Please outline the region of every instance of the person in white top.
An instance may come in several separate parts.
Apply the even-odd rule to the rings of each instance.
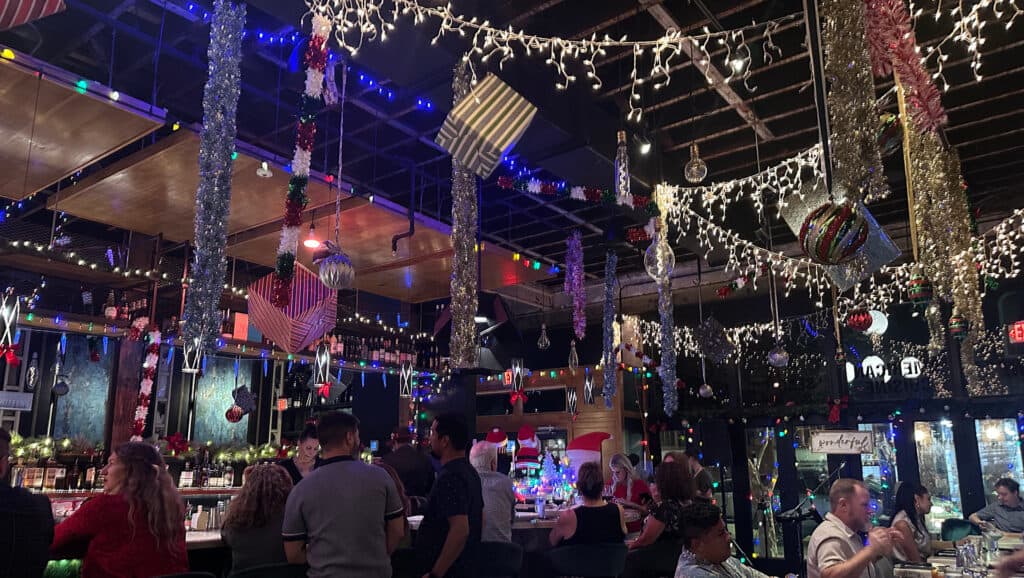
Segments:
[[[807,552],[807,578],[880,578],[893,576],[893,566],[890,559],[893,549],[892,530],[884,528],[871,528],[870,496],[862,481],[850,479],[838,479],[832,486],[829,493],[830,510],[822,524],[817,527],[811,537]],[[868,535],[866,545],[861,535],[865,531]]]
[[[954,547],[952,542],[933,540],[927,529],[924,516],[931,511],[932,504],[929,492],[924,486],[911,482],[901,482],[896,492],[894,513],[891,519],[891,528],[897,531],[893,536],[894,542],[894,555],[899,561],[916,562],[923,562],[934,552],[941,549]]]

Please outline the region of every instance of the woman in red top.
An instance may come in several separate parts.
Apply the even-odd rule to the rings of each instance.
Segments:
[[[612,482],[606,489],[606,495],[611,496],[613,501],[628,510],[635,510],[629,517],[631,521],[627,522],[627,529],[629,533],[638,532],[642,529],[642,516],[647,512],[651,497],[650,491],[647,485],[636,473],[631,462],[626,455],[620,453],[612,456],[609,465],[612,475]]]
[[[189,570],[184,535],[184,506],[160,455],[152,445],[130,441],[115,450],[104,469],[105,479],[103,494],[87,501],[68,519],[56,527],[50,555],[59,558],[83,558],[81,578],[145,578]]]

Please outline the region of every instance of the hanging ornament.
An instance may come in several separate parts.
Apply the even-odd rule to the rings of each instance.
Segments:
[[[570,351],[568,361],[568,367],[572,375],[574,375],[579,366],[579,361],[576,349],[576,341],[572,339],[570,346]]]
[[[698,392],[699,396],[706,399],[711,398],[714,394],[713,387],[706,383],[700,386]]]
[[[676,258],[672,249],[667,239],[666,231],[660,229],[654,236],[651,243],[645,252],[644,261],[645,269],[649,276],[656,281],[667,280],[674,270],[676,262]]]
[[[185,341],[183,345],[183,356],[182,373],[191,374],[198,374],[201,368],[204,354],[205,354],[200,338],[197,337],[190,340]]]
[[[862,309],[853,310],[847,317],[846,322],[847,327],[855,331],[863,333],[868,331],[873,322],[873,317],[869,311]]]
[[[56,384],[52,387],[52,394],[57,397],[61,397],[69,393],[69,386],[67,382],[67,375],[58,375]]]
[[[955,339],[962,342],[966,337],[968,333],[970,324],[968,320],[957,312],[954,312],[949,321],[949,334]]]
[[[933,286],[925,275],[918,273],[912,274],[908,283],[908,297],[915,306],[924,307],[930,303],[933,295]]]
[[[321,282],[330,289],[340,290],[350,288],[354,282],[355,272],[351,259],[336,245],[329,240],[324,243],[325,249],[323,256],[314,260],[314,264],[319,266],[318,275]]]
[[[236,423],[240,422],[244,415],[243,409],[236,405],[233,405],[226,411],[225,416],[226,420],[231,423]]]
[[[869,227],[864,216],[857,206],[849,202],[838,203],[830,202],[821,205],[809,213],[803,222],[799,234],[799,238],[803,251],[811,260],[824,265],[835,265],[848,261],[862,249],[868,237]]]
[[[13,287],[9,287],[0,297],[0,358],[4,358],[9,366],[16,366],[21,362],[16,355],[20,345],[15,343],[20,306],[19,296],[15,295]]]
[[[788,366],[790,359],[790,355],[783,345],[779,344],[768,352],[768,362],[772,367],[781,368]]]
[[[313,381],[314,385],[318,387],[318,395],[322,398],[326,399],[330,397],[330,374],[331,364],[330,347],[328,342],[322,341],[317,347],[315,351]]]
[[[631,207],[633,203],[631,191],[631,180],[628,150],[626,136],[626,131],[618,131],[617,136],[617,150],[614,162],[616,199],[617,204]]]
[[[539,337],[537,342],[537,346],[539,350],[546,350],[550,347],[551,343],[548,337],[546,329],[546,323],[542,323]]]
[[[880,116],[880,124],[877,136],[878,146],[883,157],[891,156],[894,153],[901,147],[903,138],[903,132],[899,118],[899,116],[891,113],[887,113]]]
[[[690,160],[685,164],[684,171],[684,175],[687,181],[693,184],[697,184],[703,181],[706,177],[708,173],[708,168],[705,162],[700,158],[698,145],[694,143],[690,147]]]
[[[871,310],[869,313],[872,319],[872,322],[870,326],[866,331],[867,334],[872,335],[877,335],[879,336],[885,333],[888,327],[888,318],[883,312],[876,310]]]
[[[110,291],[107,299],[104,305],[104,317],[108,320],[115,320],[118,316],[118,309],[116,305],[115,300],[114,292]]]
[[[584,270],[582,240],[580,232],[576,229],[567,240],[566,267],[564,286],[564,291],[571,297],[573,305],[573,311],[572,315],[574,332],[577,339],[583,339],[586,331],[586,288],[584,284]]]

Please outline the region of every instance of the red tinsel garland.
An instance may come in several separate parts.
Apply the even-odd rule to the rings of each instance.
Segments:
[[[144,430],[151,398],[151,393],[159,361],[159,351],[161,340],[161,333],[154,325],[149,332],[149,343],[146,348],[139,393],[137,405],[131,429],[131,441],[141,441]]]
[[[948,118],[941,101],[941,93],[935,85],[929,72],[924,68],[915,38],[911,19],[903,0],[864,0],[866,8],[865,22],[873,73],[877,76],[885,76],[892,72],[898,75],[906,94],[907,101],[910,106],[911,120],[918,131],[924,133],[937,131],[948,123]]]
[[[303,150],[310,151],[313,149],[317,129],[317,125],[313,122],[299,122],[297,127],[296,140],[296,145]]]

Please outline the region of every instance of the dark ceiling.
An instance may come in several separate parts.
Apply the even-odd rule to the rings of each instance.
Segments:
[[[596,94],[583,82],[563,92],[554,90],[555,76],[540,58],[518,58],[499,75],[539,107],[539,115],[514,152],[519,163],[534,168],[539,176],[587,185],[610,186],[616,131],[621,128],[650,137],[655,143],[651,155],[641,156],[633,149],[634,186],[642,190],[660,180],[682,184],[681,168],[691,143],[699,142],[713,182],[754,173],[759,161],[763,167],[807,149],[817,141],[816,117],[803,20],[801,16],[782,25],[773,40],[782,53],[766,66],[759,59],[760,41],[750,43],[755,51],[748,89],[741,80],[729,85],[773,137],[757,139],[751,125],[684,58],[675,68],[672,84],[656,93],[648,86],[642,95],[646,115],[641,125],[625,125],[631,52],[610,53],[599,68],[605,86]],[[450,222],[450,157],[432,141],[450,107],[451,68],[467,46],[457,38],[447,38],[436,47],[428,43],[433,31],[406,23],[386,43],[368,45],[351,64],[349,104],[345,110],[344,174],[360,193],[381,195],[444,222]],[[209,0],[68,0],[65,13],[0,34],[1,43],[166,109],[173,120],[200,121],[209,28],[202,13],[213,9]],[[951,87],[943,98],[950,117],[948,139],[960,151],[972,203],[991,219],[1020,204],[1022,108],[1024,45],[1018,29],[988,28],[982,82],[974,81],[965,53],[954,48],[944,70]],[[667,19],[686,33],[705,27],[728,29],[803,12],[800,0],[499,0],[454,1],[455,10],[539,34],[578,38],[594,34],[646,39],[663,36]],[[295,112],[303,79],[295,64],[305,6],[301,1],[252,0],[249,7],[238,118],[238,138],[284,158],[292,156]],[[501,168],[482,189],[481,231],[484,239],[549,264],[562,264],[566,235],[577,227],[584,235],[587,271],[593,279],[602,274],[606,242],[620,249],[620,274],[642,270],[642,252],[614,238],[627,220],[605,208],[569,200],[543,199],[496,187]],[[313,168],[329,173],[337,171],[339,113],[336,107],[321,114]],[[885,162],[894,194],[871,208],[882,224],[906,223],[902,160],[897,154]],[[917,39],[926,48],[949,29],[949,21],[924,22]],[[739,212],[730,224],[752,240],[758,236],[757,219]],[[124,233],[79,222],[77,226],[98,237],[116,237]],[[675,250],[680,259],[693,258],[693,245],[687,239]],[[792,240],[783,224],[775,223],[777,243]],[[41,224],[50,224],[47,211],[28,212]],[[878,97],[888,92],[892,81],[877,82]],[[544,283],[556,288],[560,277]],[[422,194],[412,195],[411,181]],[[890,98],[884,108],[896,110]]]

